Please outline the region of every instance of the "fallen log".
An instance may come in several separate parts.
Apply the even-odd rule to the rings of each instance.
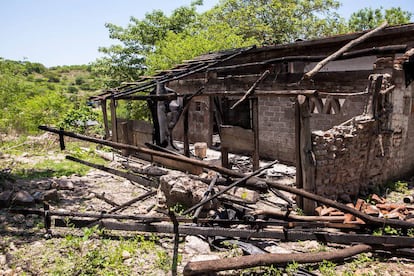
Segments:
[[[304,221],[318,221],[337,222],[341,222],[345,220],[345,216],[304,216],[292,214],[285,211],[273,210],[257,210],[251,213],[254,215],[265,215],[270,217],[281,218],[288,218],[293,220]]]
[[[372,245],[360,244],[348,248],[327,252],[320,252],[285,254],[272,253],[268,254],[260,254],[227,258],[216,260],[189,262],[184,268],[184,275],[198,275],[205,273],[217,272],[226,270],[252,268],[250,267],[275,265],[284,266],[291,262],[302,263],[316,263],[324,261],[322,260],[331,261],[339,261],[361,253],[373,251]]]
[[[334,53],[324,59],[317,64],[313,69],[304,74],[304,79],[310,79],[322,69],[329,62],[338,58],[344,53],[356,45],[364,41],[376,33],[387,27],[388,23],[386,21],[376,28],[351,41]]]

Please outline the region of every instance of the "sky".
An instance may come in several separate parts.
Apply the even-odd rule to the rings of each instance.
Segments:
[[[60,65],[87,64],[103,55],[97,50],[100,47],[118,43],[117,41],[109,39],[109,33],[104,23],[111,23],[124,27],[128,25],[131,15],[141,20],[145,14],[157,9],[164,11],[168,15],[177,7],[190,4],[192,0],[67,0],[0,0],[0,57],[15,60],[27,60],[33,62],[39,62],[48,67]],[[400,7],[404,10],[414,13],[414,5],[413,0],[341,0],[342,6],[338,11],[341,16],[347,18],[354,12],[365,7],[377,8],[381,6],[385,8],[394,7]],[[209,9],[219,2],[219,0],[204,0],[204,5],[198,9],[199,13]]]

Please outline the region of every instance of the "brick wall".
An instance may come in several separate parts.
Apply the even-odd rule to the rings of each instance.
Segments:
[[[366,193],[389,181],[400,179],[413,171],[414,167],[414,116],[413,99],[414,93],[413,84],[406,88],[400,71],[395,73],[392,82],[396,87],[389,96],[392,104],[391,113],[386,124],[381,124],[382,128],[378,128],[379,120],[375,121],[371,116],[357,117],[347,125],[335,127],[325,131],[313,131],[312,136],[312,145],[316,163],[315,185],[317,194],[333,199],[340,199],[348,201],[362,193]]]

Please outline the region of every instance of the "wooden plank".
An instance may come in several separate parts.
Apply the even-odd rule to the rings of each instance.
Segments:
[[[169,168],[181,170],[179,171],[185,171],[195,175],[199,175],[203,172],[203,168],[198,166],[193,165],[186,162],[183,162],[162,157],[158,156],[153,156],[152,161],[161,164]]]
[[[246,152],[250,153],[254,151],[255,147],[254,136],[254,132],[250,129],[246,129],[236,126],[224,125],[220,126],[221,138],[221,146],[228,149],[229,152],[240,153],[246,153]]]

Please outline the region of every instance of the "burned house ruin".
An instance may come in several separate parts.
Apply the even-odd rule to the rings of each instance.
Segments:
[[[219,137],[223,166],[228,167],[228,153],[243,153],[252,156],[253,166],[257,170],[260,158],[277,160],[297,165],[296,186],[328,198],[345,200],[389,180],[412,172],[414,165],[414,91],[412,81],[414,77],[414,23],[391,27],[384,27],[373,32],[356,33],[279,45],[236,49],[206,54],[180,64],[173,68],[102,93],[92,99],[101,103],[107,139],[125,144],[140,146],[156,141],[160,146],[170,145],[169,138],[184,141],[184,154],[189,156],[189,143],[204,142],[213,147]],[[127,120],[117,117],[117,101],[147,101],[152,108],[153,122]],[[314,211],[313,201],[297,202],[307,211]],[[332,59],[319,70],[312,72],[313,68],[327,57]],[[108,112],[112,119],[109,125]],[[341,49],[340,53],[333,57]]]

